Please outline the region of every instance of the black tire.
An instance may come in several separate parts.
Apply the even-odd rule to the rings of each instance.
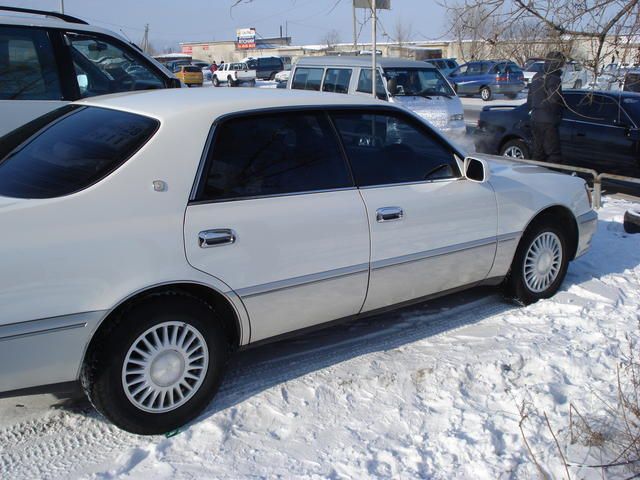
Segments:
[[[513,158],[529,159],[530,157],[529,147],[523,140],[519,139],[511,139],[503,144],[500,150],[499,154],[502,156]],[[517,151],[521,152],[522,156],[517,156]]]
[[[483,101],[490,101],[492,98],[492,93],[491,89],[487,86],[483,86],[480,90],[480,95]]]
[[[625,232],[634,234],[636,233],[640,233],[640,210],[626,210],[624,217],[624,228]]]
[[[136,302],[119,314],[100,335],[87,355],[81,375],[81,381],[84,391],[96,410],[121,429],[132,433],[146,435],[170,432],[189,422],[201,413],[212,400],[221,382],[228,359],[230,350],[222,324],[216,321],[214,310],[209,304],[196,297],[180,292],[169,292],[150,295]],[[130,347],[143,333],[154,326],[167,321],[175,321],[188,325],[199,332],[205,340],[209,354],[209,360],[206,373],[200,385],[186,402],[174,409],[160,413],[147,412],[139,408],[127,397],[122,378],[123,366]]]
[[[227,86],[229,87],[233,87],[237,86],[237,84],[230,75],[229,77],[228,75],[227,80]]]
[[[573,87],[575,89],[581,89],[582,87],[582,80],[578,79],[575,83]]]
[[[509,272],[504,282],[504,289],[507,296],[525,305],[533,303],[541,299],[551,297],[556,293],[565,277],[567,271],[569,259],[569,251],[567,247],[567,237],[565,232],[557,226],[557,221],[547,215],[536,220],[528,227],[520,241]],[[541,235],[549,232],[560,240],[562,256],[558,271],[553,281],[543,291],[535,291],[529,287],[525,279],[524,268],[525,258],[534,241]]]
[[[220,86],[220,82],[217,76],[213,76],[212,82],[214,87],[218,87]]]
[[[275,80],[275,75],[276,77],[277,72],[271,72],[270,77],[269,75],[269,80],[271,81]]]

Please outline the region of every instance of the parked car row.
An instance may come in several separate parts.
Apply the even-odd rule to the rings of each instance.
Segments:
[[[525,87],[524,75],[522,69],[512,61],[492,60],[490,61],[480,61],[468,62],[449,73],[448,77],[459,95],[474,95],[479,94],[483,101],[490,101],[495,94],[503,94],[510,98],[515,98]]]

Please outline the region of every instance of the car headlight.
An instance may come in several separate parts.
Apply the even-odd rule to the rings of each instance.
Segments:
[[[449,121],[463,121],[464,119],[464,115],[462,114],[454,114],[449,117]]]

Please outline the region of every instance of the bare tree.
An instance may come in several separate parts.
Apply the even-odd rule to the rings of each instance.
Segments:
[[[411,41],[412,36],[413,32],[412,24],[401,17],[398,17],[395,23],[393,28],[391,37],[393,41],[397,43],[400,51],[400,56],[404,56],[404,47],[407,42]]]
[[[489,50],[510,44],[515,48],[516,44],[527,43],[537,45],[536,50],[542,53],[552,48],[571,54],[575,53],[589,59],[588,67],[596,74],[606,56],[615,54],[616,49],[620,49],[624,42],[633,42],[637,51],[636,37],[640,31],[640,0],[443,0],[451,21],[451,33],[462,42],[480,41]],[[525,52],[518,46],[518,51],[508,52],[515,59],[535,52]]]
[[[336,44],[340,43],[340,35],[339,31],[335,29],[331,29],[324,34],[321,40],[321,43],[326,44],[329,49],[333,48]]]

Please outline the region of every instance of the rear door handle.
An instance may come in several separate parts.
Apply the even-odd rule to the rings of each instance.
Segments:
[[[236,233],[231,229],[213,229],[209,230],[201,231],[198,235],[199,246],[202,248],[208,248],[232,244],[236,241],[237,237]]]
[[[376,218],[377,222],[381,223],[391,221],[401,220],[404,215],[403,209],[400,207],[381,207],[376,212]]]

